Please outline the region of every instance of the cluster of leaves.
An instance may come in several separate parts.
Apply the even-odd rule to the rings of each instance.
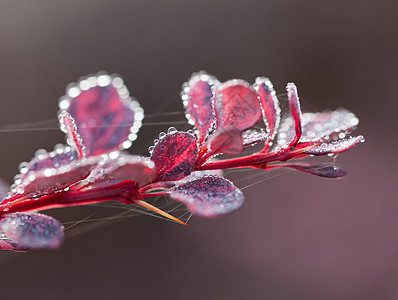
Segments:
[[[290,114],[282,119],[278,99],[271,83],[267,78],[259,77],[253,86],[242,80],[231,80],[221,84],[215,77],[203,72],[195,73],[183,86],[182,97],[188,120],[195,129],[185,132],[170,128],[167,133],[161,133],[150,149],[150,158],[129,154],[123,150],[129,148],[136,137],[144,116],[143,111],[137,101],[131,98],[120,77],[103,73],[83,78],[78,82],[68,86],[65,95],[59,101],[60,111],[58,115],[61,130],[66,133],[68,145],[57,145],[53,151],[39,150],[31,161],[20,165],[20,171],[8,195],[0,188],[0,235],[0,248],[21,251],[32,249],[51,249],[59,247],[63,239],[63,227],[56,219],[34,212],[51,208],[111,201],[116,201],[143,206],[178,222],[182,222],[144,201],[147,197],[165,195],[185,204],[192,213],[204,217],[213,217],[233,212],[243,205],[244,194],[228,180],[222,177],[220,170],[235,168],[257,168],[265,170],[278,167],[287,167],[324,177],[335,178],[344,176],[345,171],[339,167],[314,165],[309,163],[286,163],[289,159],[343,152],[364,140],[362,136],[345,138],[358,123],[358,119],[350,112],[344,109],[319,113],[301,113],[296,86],[292,82],[287,85]],[[261,143],[265,146],[258,152],[242,156],[244,148]],[[232,154],[232,158],[216,158],[221,154]],[[257,129],[260,122],[263,128]]]

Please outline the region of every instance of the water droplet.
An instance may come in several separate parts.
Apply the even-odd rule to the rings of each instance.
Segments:
[[[153,142],[153,145],[156,146],[159,141],[159,139],[155,139]]]
[[[45,169],[44,172],[44,176],[48,177],[52,176],[53,173],[51,169],[49,168],[47,169]]]
[[[130,140],[126,140],[128,141],[124,141],[122,144],[123,149],[127,149],[131,147],[132,143]]]
[[[21,174],[23,174],[27,172],[28,168],[28,164],[27,162],[23,162],[19,164],[19,170]]]
[[[154,148],[154,146],[150,146],[148,149],[148,152],[151,154],[153,152]]]
[[[160,132],[159,135],[159,139],[161,139],[166,136],[166,133],[164,132]]]
[[[177,131],[178,130],[174,127],[169,127],[168,131],[166,132],[170,134],[171,134]]]

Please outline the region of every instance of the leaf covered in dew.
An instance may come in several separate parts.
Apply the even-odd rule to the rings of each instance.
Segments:
[[[34,196],[52,193],[66,188],[87,177],[98,162],[98,158],[92,157],[77,160],[77,153],[68,146],[58,145],[53,152],[48,152],[44,150],[37,151],[35,157],[28,163],[22,163],[20,166],[20,175],[16,176],[14,184],[11,189],[12,193]]]
[[[176,131],[168,134],[160,134],[159,140],[153,148],[150,159],[154,162],[157,174],[157,180],[162,181],[174,181],[179,180],[190,174],[193,170],[196,161],[198,156],[198,149],[195,136],[187,132]]]
[[[293,83],[288,83],[286,89],[289,102],[289,105],[290,111],[294,126],[294,135],[292,139],[289,143],[289,148],[294,147],[298,142],[299,141],[302,134],[302,129],[301,120],[302,116],[301,111],[299,99],[296,85]]]
[[[244,146],[241,132],[232,126],[230,127],[225,127],[217,130],[210,138],[208,142],[209,153],[214,154],[218,154],[222,153],[227,154],[240,154],[242,151]]]
[[[178,185],[184,182],[191,181],[198,178],[206,176],[215,176],[222,177],[223,175],[223,171],[220,169],[217,169],[213,170],[204,170],[194,171],[189,175],[178,181],[177,185]]]
[[[269,136],[269,141],[273,140],[277,132],[279,126],[281,109],[280,111],[279,101],[276,95],[276,93],[271,82],[268,78],[264,77],[257,77],[255,81],[254,87],[259,97],[263,112],[263,116],[264,122],[267,127],[267,129]]]
[[[49,250],[58,248],[61,244],[64,238],[63,227],[58,221],[51,217],[42,214],[34,213],[10,213],[0,217],[0,249],[17,251],[38,250]]]
[[[183,85],[183,89],[181,95],[186,112],[186,115],[190,124],[195,126],[197,129],[199,144],[203,143],[214,121],[212,102],[213,95],[212,90],[213,86],[219,85],[218,81],[215,77],[210,75],[203,71],[193,74],[189,80]]]
[[[301,164],[289,164],[281,165],[280,167],[292,168],[306,173],[322,177],[331,178],[340,178],[345,176],[346,175],[346,171],[342,168],[338,166],[323,165],[311,164],[307,164],[303,163]]]
[[[140,186],[150,183],[156,178],[155,164],[148,158],[135,155],[129,155],[119,155],[115,158],[108,157],[95,168],[87,179],[87,181],[91,186],[95,185],[104,184],[110,185],[127,180],[131,180],[135,182]]]
[[[258,122],[261,117],[262,112],[259,100],[255,91],[248,83],[242,80],[233,79],[222,84],[215,90],[215,96],[213,99],[213,105],[216,122],[216,130],[226,127],[235,127],[238,131],[243,131],[252,127]]]
[[[345,151],[353,147],[359,143],[363,142],[366,140],[364,138],[361,134],[360,136],[354,137],[349,137],[349,138],[336,141],[329,143],[324,143],[318,146],[316,146],[304,152],[304,153],[314,155],[324,155],[334,153],[340,153]]]
[[[77,130],[76,124],[74,120],[70,114],[65,111],[63,111],[58,116],[60,124],[60,128],[65,134],[66,132],[67,140],[68,144],[76,150],[78,158],[79,159],[83,158],[85,155],[85,148],[82,143],[82,140]]]
[[[137,138],[136,134],[141,126],[143,117],[143,111],[138,102],[130,98],[128,91],[120,77],[103,74],[99,74],[96,76],[92,76],[81,79],[78,83],[72,84],[67,88],[65,96],[61,97],[59,104],[60,109],[69,113],[75,121],[78,134],[80,135],[88,156],[93,156],[117,150],[129,148],[132,142]]]
[[[269,135],[263,129],[257,130],[259,129],[251,129],[244,131],[242,134],[243,141],[243,145],[244,147],[253,146],[261,142],[263,142],[267,140]]]
[[[216,176],[204,176],[181,184],[171,189],[170,196],[177,201],[184,203],[193,214],[204,217],[214,217],[231,213],[235,211],[241,207],[244,201],[243,193],[228,180],[224,178]]]
[[[343,138],[354,129],[359,122],[358,118],[353,113],[345,109],[341,108],[334,111],[328,111],[317,113],[304,113],[302,116],[302,125],[303,131],[299,142],[326,142],[338,138]],[[290,117],[283,120],[277,142],[280,146],[291,140],[294,136],[293,121],[291,117]]]

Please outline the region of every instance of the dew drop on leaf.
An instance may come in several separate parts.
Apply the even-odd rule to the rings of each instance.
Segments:
[[[0,249],[4,249],[18,251],[55,249],[60,246],[64,238],[63,227],[58,221],[51,217],[42,214],[34,213],[12,213],[4,215],[0,219]]]
[[[79,135],[80,135],[88,156],[98,155],[125,148],[131,145],[130,141],[136,138],[136,134],[141,126],[143,116],[143,111],[138,102],[129,97],[128,91],[119,78],[105,74],[88,77],[81,80],[76,84],[73,84],[68,88],[65,96],[61,97],[59,104],[61,111],[65,111],[69,113],[75,121]]]
[[[198,156],[198,149],[195,137],[189,133],[177,131],[173,133],[164,135],[152,150],[151,159],[154,162],[157,173],[157,180],[164,181],[174,181],[179,180],[191,173],[193,169]]]
[[[278,99],[275,91],[271,82],[268,78],[264,77],[257,77],[255,83],[254,87],[258,94],[261,104],[263,111],[263,115],[264,123],[266,124],[268,132],[270,137],[269,140],[271,141],[275,137],[280,121],[280,114],[281,112]]]
[[[195,126],[198,131],[198,137],[200,145],[204,141],[214,121],[212,102],[213,93],[212,92],[213,87],[219,85],[218,81],[215,77],[208,74],[203,71],[193,74],[189,80],[183,86],[181,96],[187,114],[186,115],[190,124]]]
[[[246,81],[236,79],[225,82],[216,89],[213,105],[216,121],[216,128],[230,127],[232,126],[241,131],[243,131],[252,127],[258,122],[261,117],[262,112],[259,100],[255,91]]]
[[[205,176],[181,184],[171,189],[170,196],[177,201],[184,203],[193,214],[204,217],[215,217],[221,215],[232,213],[241,207],[244,201],[243,193],[228,180],[224,178],[216,176]]]
[[[234,127],[230,127],[225,127],[217,130],[210,138],[208,142],[209,146],[211,155],[223,153],[226,154],[239,154],[243,151],[244,143],[241,132]]]
[[[334,142],[328,143],[324,143],[309,150],[305,151],[305,153],[315,155],[324,155],[334,153],[340,153],[345,151],[353,147],[359,143],[365,141],[364,137],[362,135],[355,137],[350,137],[346,139],[340,140]]]

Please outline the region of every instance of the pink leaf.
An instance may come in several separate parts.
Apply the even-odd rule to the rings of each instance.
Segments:
[[[221,177],[213,176],[205,176],[191,181],[185,182],[173,188],[170,192],[170,196],[177,201],[184,203],[193,214],[204,217],[215,217],[221,215],[228,214],[238,209],[242,206],[244,199],[243,193],[228,180]]]
[[[17,251],[38,250],[49,250],[58,248],[61,244],[64,238],[63,227],[58,221],[51,217],[45,215],[34,213],[12,213],[1,216],[0,219],[0,249]]]
[[[16,176],[14,185],[10,188],[13,193],[24,195],[37,196],[52,193],[63,189],[87,177],[99,160],[95,157],[86,158],[81,160],[76,159],[77,154],[69,147],[61,146],[57,146],[53,152],[47,152],[43,150],[36,151],[36,156],[28,163],[22,163],[20,166],[20,175]]]
[[[129,93],[121,78],[104,74],[97,75],[81,79],[77,84],[73,84],[68,87],[65,96],[61,97],[59,104],[60,109],[69,113],[75,121],[79,135],[81,136],[83,144],[86,148],[87,155],[92,156],[110,152],[116,150],[129,148],[132,142],[137,138],[136,134],[141,126],[143,117],[143,110],[138,103],[129,97]]]
[[[217,130],[226,127],[235,127],[238,131],[243,131],[252,127],[258,122],[261,117],[262,110],[261,109],[259,100],[253,88],[245,81],[234,79],[226,82],[219,86],[219,87],[216,91],[213,104],[216,120],[216,124]]]
[[[335,141],[328,144],[329,143],[324,143],[311,149],[304,152],[304,153],[308,154],[317,155],[324,155],[332,153],[340,153],[345,151],[351,148],[361,142],[365,141],[364,137],[361,134],[360,136],[354,137],[350,137],[346,139]]]
[[[319,113],[304,113],[302,116],[302,125],[303,131],[300,140],[301,143],[306,142],[327,142],[334,139],[343,138],[354,129],[359,122],[358,118],[351,112],[345,109],[339,109],[335,111],[327,111]],[[294,135],[293,122],[292,118],[286,118],[282,123],[280,132],[278,136],[278,144],[283,145],[292,139]]]
[[[268,78],[264,77],[257,77],[254,87],[258,94],[263,111],[263,116],[264,122],[267,127],[267,131],[269,135],[269,138],[265,148],[267,150],[269,142],[273,140],[277,132],[278,127],[280,122],[280,111],[279,102],[276,96],[276,93],[271,82]]]
[[[96,167],[90,175],[85,181],[92,185],[105,185],[114,184],[122,181],[129,180],[136,182],[139,187],[150,183],[155,179],[156,175],[154,164],[149,158],[133,155],[121,155],[113,159],[109,157],[106,160]]]
[[[208,143],[209,147],[209,152],[207,155],[209,156],[222,153],[227,154],[240,154],[243,149],[243,140],[241,132],[234,127],[224,127],[224,128],[217,130],[211,137]]]
[[[249,146],[253,146],[257,144],[258,143],[266,141],[269,135],[263,130],[250,129],[248,130],[243,132],[242,134],[243,142],[243,146],[245,147]]]
[[[58,116],[60,124],[60,128],[67,136],[67,140],[68,144],[72,146],[76,151],[78,155],[78,159],[84,158],[85,154],[85,147],[83,146],[81,138],[77,131],[77,128],[74,120],[71,116],[70,114],[65,111],[63,111]]]
[[[297,88],[294,83],[288,83],[286,88],[288,96],[289,104],[290,109],[292,118],[294,123],[294,128],[295,134],[293,138],[290,142],[288,148],[294,148],[300,139],[302,133],[301,120],[301,112],[298,94],[297,92]]]
[[[154,147],[151,154],[151,159],[155,164],[157,172],[157,179],[161,181],[174,181],[179,180],[190,174],[193,169],[198,156],[198,149],[195,137],[191,133],[177,131],[172,133],[164,134],[160,134],[160,139]]]
[[[213,86],[220,85],[217,79],[203,71],[200,72],[193,74],[189,81],[184,84],[181,96],[187,114],[186,115],[190,124],[195,126],[198,131],[198,136],[199,144],[202,144],[211,128],[214,121],[212,102],[213,95],[212,90]]]

